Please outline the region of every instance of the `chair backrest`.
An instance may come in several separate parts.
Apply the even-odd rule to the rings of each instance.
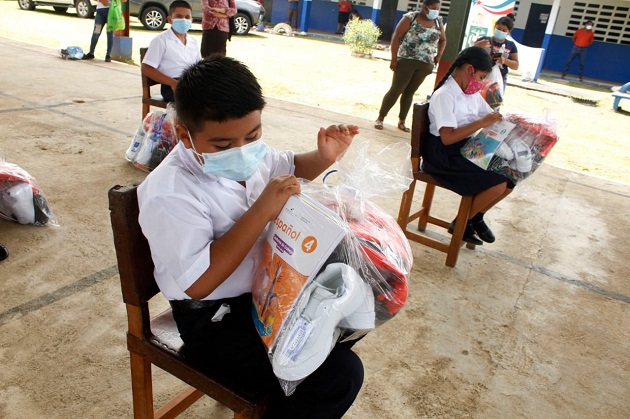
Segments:
[[[137,197],[138,182],[128,186],[114,186],[108,192],[110,213],[113,234],[124,303],[143,308],[148,317],[148,301],[159,292],[154,276],[154,266],[148,241],[143,234],[138,220],[139,208]]]
[[[141,71],[142,83],[143,87],[149,88],[149,87],[160,83],[152,79],[147,76]],[[140,48],[140,62],[142,63],[143,60],[146,53],[148,49],[147,47],[142,47],[144,48]],[[150,91],[147,90],[147,97],[150,97]]]
[[[427,100],[426,102],[414,104],[413,113],[413,117],[411,135],[411,145],[412,149],[411,154],[413,171],[419,170],[423,146],[429,133],[429,120],[428,113],[429,103]]]

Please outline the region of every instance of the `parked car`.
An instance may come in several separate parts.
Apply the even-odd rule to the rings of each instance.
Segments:
[[[69,7],[75,7],[77,15],[82,18],[93,18],[97,4],[95,0],[18,0],[19,7],[24,10],[35,10],[36,6],[52,6],[55,11],[59,13],[65,13]]]
[[[131,16],[138,17],[144,27],[150,30],[162,30],[167,20],[168,8],[173,0],[129,0],[129,12]],[[256,25],[263,19],[265,11],[264,7],[254,0],[235,0],[237,12],[234,18],[235,30],[234,34],[239,35],[246,35],[249,31],[251,27]],[[193,22],[201,22],[202,18],[202,13],[200,0],[188,0],[192,7]]]

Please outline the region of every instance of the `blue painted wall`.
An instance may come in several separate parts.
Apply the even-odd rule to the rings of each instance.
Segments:
[[[311,5],[310,16],[309,29],[333,33],[335,32],[337,27],[338,13],[337,2],[317,0],[313,0]],[[280,0],[274,0],[270,20],[274,24],[287,21],[288,13],[288,1]],[[372,13],[372,7],[355,5],[353,7],[361,14],[362,18],[370,18]],[[298,22],[301,17],[303,1],[299,1],[299,17]],[[396,18],[396,24],[402,16],[404,12],[398,11]]]
[[[587,53],[584,76],[614,82],[620,84],[624,84],[630,81],[630,45],[615,44],[595,41],[589,48]],[[550,41],[549,46],[543,66],[543,70],[562,72],[563,71],[573,46],[572,38],[566,36],[552,35]],[[512,37],[520,43],[522,40],[524,30],[520,29],[514,29],[511,33]],[[577,57],[573,62],[568,74],[578,74],[579,60]]]

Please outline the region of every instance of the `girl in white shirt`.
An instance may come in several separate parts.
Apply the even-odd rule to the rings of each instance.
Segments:
[[[482,82],[491,70],[494,63],[489,53],[481,47],[472,47],[462,50],[457,58],[432,95],[429,107],[430,134],[423,148],[423,170],[431,175],[444,187],[462,195],[474,195],[469,221],[462,240],[477,245],[494,242],[495,236],[484,221],[484,214],[512,191],[514,184],[503,175],[482,169],[461,155],[460,149],[465,145],[468,138],[481,129],[489,126],[502,119],[501,114],[493,111],[478,92],[483,84]],[[455,223],[455,219],[448,231],[452,233]]]

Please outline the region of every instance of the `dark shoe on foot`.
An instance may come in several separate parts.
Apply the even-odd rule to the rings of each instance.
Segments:
[[[1,244],[0,245],[0,261],[1,261],[7,258],[9,254],[8,249],[7,251],[6,247]]]
[[[90,60],[95,58],[95,57],[92,53],[88,53],[83,56],[82,60]]]
[[[106,62],[111,62],[111,58],[110,56],[106,56],[105,61]]]
[[[566,77],[566,73],[564,73],[561,75],[561,79],[565,79]]]
[[[495,240],[495,236],[491,230],[483,220],[479,222],[471,224],[473,228],[481,240],[488,243],[493,243]]]
[[[469,221],[466,226],[462,240],[468,243],[476,245],[483,245],[483,241],[480,240],[476,235],[471,223]],[[448,228],[448,232],[452,235],[455,227],[456,220],[453,220]]]

